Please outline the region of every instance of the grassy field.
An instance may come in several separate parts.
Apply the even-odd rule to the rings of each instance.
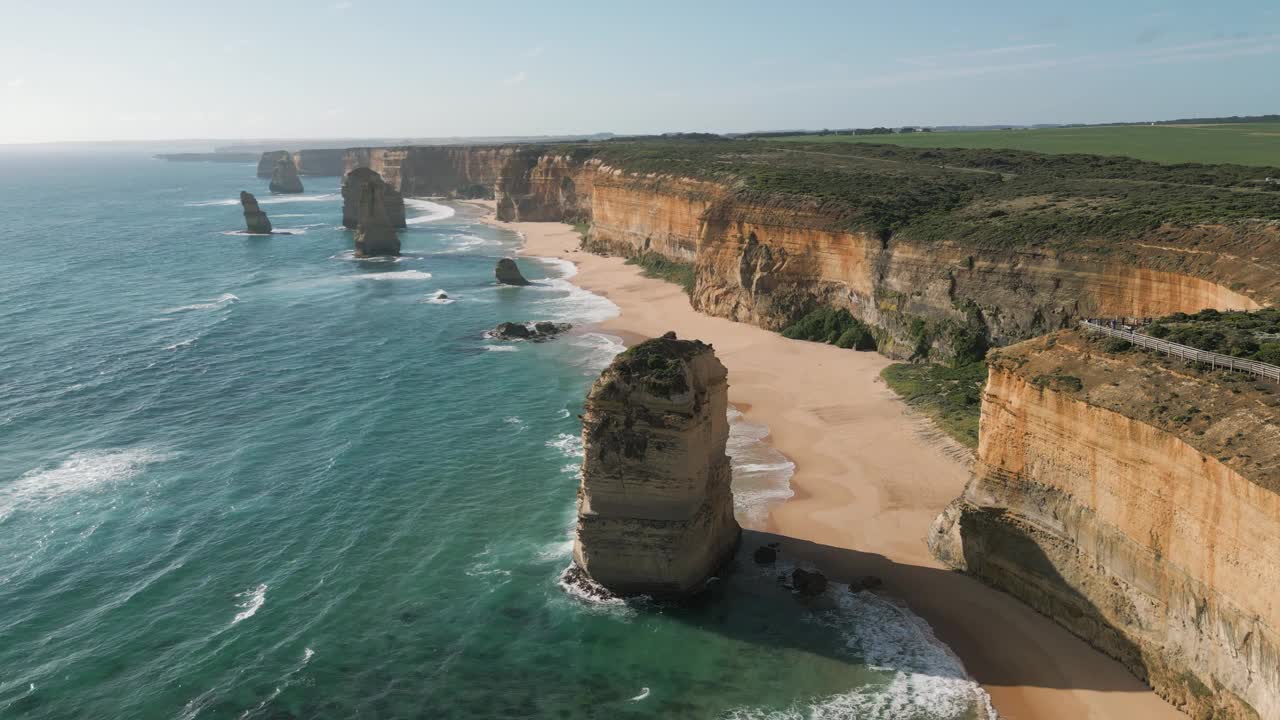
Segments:
[[[1010,149],[1056,154],[1076,153],[1126,156],[1159,163],[1227,163],[1258,166],[1280,166],[1280,123],[1245,123],[1241,124],[1199,125],[1115,126],[995,131],[914,133],[902,135],[865,135],[792,136],[781,140],[796,142],[857,143],[889,143],[916,148]]]

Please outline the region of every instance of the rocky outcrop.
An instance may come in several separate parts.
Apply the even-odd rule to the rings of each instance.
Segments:
[[[378,184],[381,188],[380,192],[386,211],[387,220],[393,228],[407,228],[403,195],[393,187],[386,184],[378,173],[366,167],[357,167],[344,176],[341,192],[343,199],[343,226],[349,229],[355,229],[358,223],[360,199],[367,184]]]
[[[265,179],[272,178],[276,167],[282,159],[291,157],[288,151],[283,150],[263,152],[259,158],[257,169],[257,177]]]
[[[355,253],[357,257],[388,256],[398,255],[400,251],[400,241],[388,214],[387,195],[391,192],[383,182],[371,181],[360,183],[358,193],[353,199],[356,205],[355,229],[354,236]]]
[[[269,188],[272,193],[291,194],[303,193],[304,189],[291,157],[286,155],[278,160],[272,174]]]
[[[240,199],[248,233],[256,234],[271,234],[272,226],[265,212],[260,209],[255,196],[245,191],[241,191]]]
[[[587,398],[583,426],[584,458],[574,550],[575,565],[598,584],[619,595],[683,596],[698,591],[731,555],[741,532],[733,514],[729,460],[724,451],[728,435],[726,371],[708,344],[678,339],[670,334],[640,344],[619,355],[594,384]]]
[[[993,353],[982,403],[981,434],[974,475],[963,495],[938,518],[930,535],[930,548],[941,560],[1021,599],[1130,668],[1169,701],[1195,718],[1252,719],[1280,717],[1280,564],[1280,412],[1273,390],[1243,376],[1214,377],[1143,352],[1108,353],[1073,331],[1021,343]]]
[[[524,286],[530,284],[528,280],[523,277],[515,260],[511,258],[502,258],[497,263],[495,267],[495,277],[498,283],[506,285]]]
[[[500,340],[526,340],[536,342],[542,342],[553,339],[571,329],[572,325],[567,323],[543,321],[532,323],[503,322],[485,334],[488,338]]]
[[[340,177],[344,175],[345,167],[344,168],[345,149],[304,149],[292,153],[292,160],[299,174],[306,176],[329,176]]]

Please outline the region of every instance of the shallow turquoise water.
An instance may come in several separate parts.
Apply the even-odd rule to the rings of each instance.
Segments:
[[[354,261],[340,219],[337,178],[307,178],[304,197],[270,197],[249,165],[169,164],[142,157],[0,157],[0,588],[0,717],[32,718],[971,717],[975,688],[919,622],[893,604],[836,587],[816,606],[801,604],[748,562],[728,577],[717,596],[696,608],[584,603],[556,584],[569,559],[581,401],[592,377],[620,346],[588,325],[611,313],[610,303],[569,286],[556,263],[522,262],[535,287],[503,290],[491,284],[493,260],[509,252],[517,238],[435,204],[414,202],[400,262]],[[783,466],[740,425],[734,444],[743,518]],[[499,320],[572,321],[586,331],[550,344],[502,346],[482,337]],[[276,227],[299,234],[243,237],[238,190],[255,191]],[[452,303],[430,302],[436,289],[446,290]]]

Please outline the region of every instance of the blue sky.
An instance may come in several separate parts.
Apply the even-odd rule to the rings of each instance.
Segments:
[[[596,132],[726,131],[883,125],[1090,122],[1280,112],[1280,2],[1152,2],[910,2],[700,0],[635,2],[322,0],[187,2],[80,2],[0,0],[0,143],[122,139],[494,135]]]

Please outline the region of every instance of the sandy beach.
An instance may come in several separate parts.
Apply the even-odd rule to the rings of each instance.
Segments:
[[[885,591],[902,600],[932,625],[937,636],[961,658],[971,675],[985,686],[1001,716],[1010,720],[1112,718],[1184,718],[1123,668],[1012,598],[941,566],[928,553],[925,540],[931,521],[963,488],[968,476],[967,453],[935,434],[887,388],[878,373],[891,362],[881,355],[786,339],[771,331],[694,312],[680,287],[644,276],[622,260],[577,251],[579,236],[570,226],[558,223],[495,223],[525,236],[524,255],[567,259],[579,267],[573,283],[609,298],[622,312],[601,328],[626,338],[651,337],[673,329],[679,336],[710,342],[729,371],[730,399],[750,420],[770,427],[770,442],[797,464],[792,486],[796,496],[774,510],[767,527],[751,529],[744,542],[757,544],[777,540],[792,557],[812,562],[836,581],[871,573],[884,579]]]

